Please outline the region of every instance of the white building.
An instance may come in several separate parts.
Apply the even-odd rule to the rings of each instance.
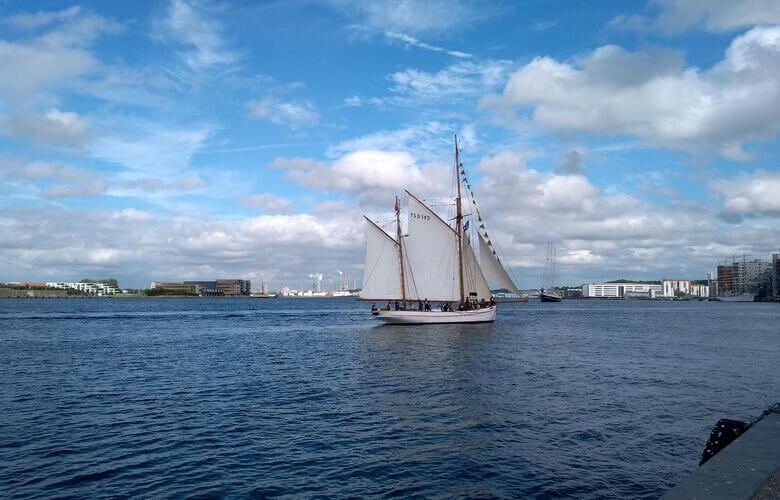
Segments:
[[[663,279],[663,295],[667,298],[671,298],[690,295],[691,293],[691,280],[683,280]]]
[[[662,286],[654,284],[630,283],[592,283],[582,285],[582,294],[583,298],[623,298],[627,292],[643,294],[647,294],[652,298],[662,295]]]
[[[117,289],[108,285],[101,283],[62,282],[47,282],[46,286],[51,288],[68,289],[74,289],[86,293],[100,296],[117,294]]]
[[[664,297],[669,298],[691,296],[707,298],[709,295],[709,286],[695,284],[690,280],[679,280],[663,279],[663,293]]]

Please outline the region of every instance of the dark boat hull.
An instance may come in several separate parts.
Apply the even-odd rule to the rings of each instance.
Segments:
[[[542,302],[561,302],[562,298],[562,297],[556,295],[544,293],[539,295]]]

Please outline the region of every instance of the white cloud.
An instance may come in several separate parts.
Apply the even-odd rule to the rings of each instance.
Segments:
[[[702,250],[714,241],[726,244],[728,235],[719,231],[710,211],[704,207],[692,208],[684,211],[647,204],[623,193],[609,193],[593,184],[583,175],[542,174],[526,167],[526,153],[509,150],[483,158],[476,168],[483,178],[474,186],[477,201],[491,238],[497,245],[503,260],[516,270],[521,286],[529,287],[538,286],[539,272],[543,266],[546,242],[553,241],[556,245],[562,283],[578,284],[586,280],[626,277],[644,277],[656,279],[667,273],[678,273],[703,278],[721,255]],[[753,237],[744,241],[750,245],[760,241]]]
[[[409,46],[416,47],[437,52],[442,52],[457,58],[469,58],[473,56],[466,52],[451,50],[447,49],[422,42],[416,38],[406,34],[391,31],[387,31],[383,34],[390,40],[399,41],[403,43],[408,47]]]
[[[639,137],[650,145],[688,151],[713,150],[731,159],[749,159],[742,147],[745,143],[774,137],[780,129],[780,116],[773,111],[780,108],[780,26],[755,28],[733,40],[721,62],[707,70],[684,66],[682,55],[668,50],[643,50],[633,53],[612,45],[600,47],[588,56],[571,63],[559,62],[547,57],[538,57],[511,75],[502,95],[483,98],[481,107],[497,109],[497,118],[505,117],[507,108],[533,106],[531,121],[538,126],[568,132],[580,132],[609,135],[622,134]]]
[[[767,216],[780,217],[780,173],[758,170],[752,174],[739,176],[735,178],[715,181],[712,184],[713,189],[722,199],[723,210],[722,215],[728,220],[737,221],[744,217]]]
[[[353,277],[359,277],[362,251],[362,221],[359,214],[351,212],[335,213],[319,216],[307,214],[285,215],[262,215],[257,217],[224,219],[203,214],[151,213],[133,209],[106,212],[97,210],[69,210],[50,205],[45,211],[38,208],[5,207],[0,226],[0,273],[8,279],[79,279],[89,275],[110,275],[118,278],[123,286],[147,286],[149,280],[209,279],[227,276],[272,280],[272,286],[298,285],[306,278],[301,269],[333,272],[338,268]]]
[[[77,9],[72,8],[59,12],[47,12],[29,15],[14,16],[8,21],[14,25],[32,28],[47,26],[52,23],[58,23],[44,33],[29,39],[15,40],[0,40],[0,67],[14,70],[0,72],[0,96],[10,100],[17,107],[29,102],[31,97],[43,88],[54,85],[72,82],[78,77],[92,71],[98,63],[86,49],[96,39],[104,34],[118,32],[121,26],[109,19]]]
[[[433,0],[423,1],[403,0],[399,1],[389,0],[377,0],[369,2],[358,0],[331,0],[332,4],[343,9],[347,13],[357,18],[360,23],[383,31],[404,32],[416,34],[424,33],[439,34],[462,28],[489,17],[496,13],[496,9],[475,2],[464,0]]]
[[[256,208],[268,213],[290,213],[294,211],[293,203],[289,199],[282,198],[270,193],[262,193],[241,198],[241,203],[249,207]]]
[[[47,199],[95,197],[103,194],[107,188],[107,184],[104,178],[97,172],[65,165],[39,161],[23,164],[7,161],[0,164],[0,171],[5,171],[4,179],[15,184],[27,184],[35,186],[40,197]]]
[[[42,198],[50,199],[73,198],[81,198],[98,196],[104,193],[107,188],[106,182],[102,179],[96,179],[88,182],[78,184],[62,185],[52,186],[42,190],[40,194]]]
[[[200,150],[213,133],[213,128],[208,125],[195,125],[190,128],[177,128],[164,124],[133,118],[126,118],[119,116],[112,116],[110,120],[105,118],[100,124],[113,129],[112,134],[99,137],[89,145],[89,152],[94,157],[107,162],[124,166],[139,173],[172,174],[188,169],[191,156]]]
[[[655,0],[661,11],[654,24],[657,29],[672,33],[679,33],[690,27],[700,27],[708,31],[722,32],[759,25],[780,24],[780,3],[775,0]]]
[[[35,142],[51,145],[59,145],[73,147],[82,147],[87,139],[89,121],[74,112],[64,112],[53,108],[42,115],[37,115],[25,112],[10,116],[0,115],[0,135],[19,138],[27,138]]]
[[[510,61],[496,60],[490,60],[481,62],[461,61],[435,73],[431,73],[414,69],[409,69],[391,74],[389,78],[392,83],[391,91],[414,102],[419,101],[435,101],[483,94],[499,87],[505,83],[513,65]]]
[[[206,12],[204,6],[198,2],[191,2],[183,0],[172,0],[166,12],[166,16],[160,23],[163,36],[190,48],[180,54],[187,65],[194,70],[202,70],[211,66],[230,64],[239,60],[239,55],[228,49],[222,35],[223,28],[220,23],[214,20],[214,12]]]
[[[364,150],[402,151],[415,151],[417,155],[429,159],[451,145],[453,135],[457,130],[454,125],[437,121],[429,121],[393,130],[385,130],[341,142],[328,148],[325,154],[329,157],[337,157],[346,153]]]
[[[194,174],[183,178],[177,181],[174,185],[175,188],[181,191],[194,191],[202,188],[205,184],[202,178],[196,174]]]
[[[43,11],[31,14],[18,14],[10,16],[6,19],[6,24],[10,25],[17,28],[30,30],[40,28],[55,22],[61,22],[71,20],[81,12],[81,6],[74,6],[60,11]]]
[[[276,158],[270,167],[286,171],[286,177],[302,186],[317,189],[346,191],[357,194],[360,204],[385,204],[387,198],[406,189],[419,193],[440,195],[446,191],[451,179],[447,172],[447,168],[440,165],[432,164],[422,166],[417,164],[413,156],[407,152],[398,151],[394,152],[367,150],[350,152],[328,165],[304,158]]]
[[[286,125],[294,129],[303,126],[310,126],[316,124],[319,119],[319,115],[313,104],[307,101],[299,102],[284,102],[271,98],[267,98],[262,100],[252,100],[246,103],[247,108],[254,117],[263,119],[267,119],[276,124]]]

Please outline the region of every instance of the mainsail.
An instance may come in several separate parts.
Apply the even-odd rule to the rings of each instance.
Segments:
[[[360,298],[366,300],[397,300],[402,298],[402,291],[399,264],[399,244],[383,230],[366,217],[365,248],[365,264],[363,282]]]
[[[448,301],[460,302],[457,239],[457,233],[434,212],[408,191],[409,201],[408,236],[404,240],[406,266],[409,271],[406,277],[408,296],[411,300]]]
[[[479,264],[491,289],[495,290],[502,289],[506,289],[512,293],[520,295],[520,291],[509,276],[505,269],[492,250],[485,241],[481,234],[479,236]]]

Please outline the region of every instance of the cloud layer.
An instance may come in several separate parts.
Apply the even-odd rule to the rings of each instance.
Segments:
[[[689,151],[714,150],[732,160],[747,160],[751,156],[742,149],[745,143],[774,137],[780,129],[780,116],[772,110],[780,108],[780,26],[754,28],[734,39],[720,62],[708,70],[685,66],[682,54],[671,50],[649,49],[631,52],[614,45],[602,46],[589,55],[572,62],[560,62],[548,57],[538,57],[514,73],[509,80],[502,95],[483,99],[482,106],[497,108],[497,118],[506,120],[505,106],[533,108],[530,118],[535,125],[559,131],[607,135],[620,134],[642,138],[649,145]]]

